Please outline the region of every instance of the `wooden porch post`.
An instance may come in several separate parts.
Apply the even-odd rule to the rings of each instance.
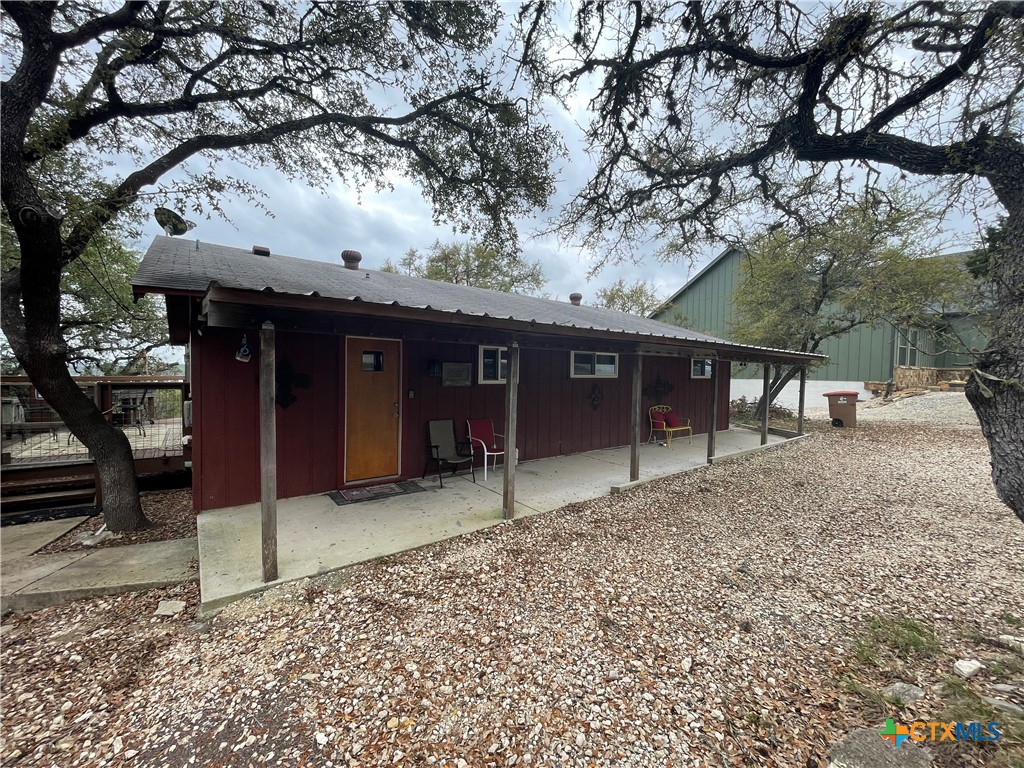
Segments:
[[[717,359],[711,359],[711,376],[712,398],[710,418],[710,424],[708,433],[707,456],[707,462],[710,463],[715,456],[715,445],[717,422],[718,398],[718,377],[719,367]]]
[[[517,454],[516,444],[517,438],[517,395],[520,365],[520,350],[517,342],[513,342],[509,347],[508,367],[506,381],[506,402],[505,449],[503,475],[503,519],[508,520],[514,518],[515,477]]]
[[[797,428],[798,435],[804,435],[804,429],[805,399],[807,367],[802,365],[800,369],[799,390],[798,419]]]
[[[277,526],[276,439],[275,388],[275,331],[272,322],[264,322],[260,331],[260,360],[259,383],[260,421],[261,504],[262,579],[265,583],[278,579]]]
[[[761,445],[767,444],[768,440],[768,415],[770,403],[769,401],[770,393],[770,378],[771,366],[765,363],[763,377],[763,387],[762,400],[763,410],[761,422]]]
[[[632,387],[631,432],[631,448],[630,479],[631,483],[639,480],[639,473],[640,461],[639,454],[642,425],[641,404],[642,380],[642,355],[639,351],[636,356],[633,372]]]

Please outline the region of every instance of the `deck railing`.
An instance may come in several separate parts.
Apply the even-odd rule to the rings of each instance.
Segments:
[[[154,377],[77,377],[76,382],[112,424],[124,431],[130,442],[136,459],[148,459],[182,455],[183,405],[188,385],[182,377]],[[90,461],[89,451],[73,434],[25,377],[4,377],[0,382],[0,434],[3,465]]]

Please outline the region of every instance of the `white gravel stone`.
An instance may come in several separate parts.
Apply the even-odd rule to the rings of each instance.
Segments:
[[[995,709],[1019,717],[1024,717],[1024,708],[1011,702],[993,697],[981,696],[981,700],[988,704]]]
[[[159,602],[158,606],[154,612],[153,616],[174,616],[179,614],[185,609],[186,605],[185,601],[175,600],[164,600]]]
[[[1019,653],[1024,654],[1024,638],[1006,634],[1002,635],[999,635],[998,640],[1017,651]]]
[[[869,400],[858,404],[857,421],[886,422],[906,422],[936,426],[979,427],[977,416],[963,392],[928,392],[924,394],[887,401],[878,398]]]
[[[798,443],[640,486],[617,496],[587,501],[363,565],[273,589],[199,620],[188,614],[198,601],[196,586],[100,598],[4,619],[15,628],[3,643],[4,760],[23,768],[120,766],[131,747],[153,768],[211,764],[377,766],[404,764],[572,768],[623,766],[828,765],[826,742],[870,722],[877,742],[878,723],[841,682],[861,673],[870,690],[881,690],[895,665],[860,665],[854,652],[871,618],[908,617],[932,626],[942,647],[934,658],[898,660],[904,680],[929,680],[929,696],[914,703],[924,720],[935,719],[945,704],[935,684],[958,657],[985,659],[1011,651],[971,640],[1016,631],[1002,619],[1024,604],[1019,568],[1024,529],[993,493],[986,445],[979,431],[867,421],[856,429],[816,432]],[[161,598],[184,600],[186,621],[152,619],[153,605]],[[981,692],[1017,703],[1019,694],[984,685]],[[116,736],[124,740],[116,759],[111,748]],[[993,664],[985,683],[999,681]]]
[[[968,679],[979,673],[984,667],[983,663],[975,659],[962,659],[955,662],[953,668],[955,673],[964,679]]]

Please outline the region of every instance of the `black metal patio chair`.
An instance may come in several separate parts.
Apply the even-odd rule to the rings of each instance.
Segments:
[[[440,487],[443,488],[442,469],[448,466],[452,467],[452,475],[455,475],[459,466],[468,464],[472,475],[472,479],[475,484],[475,470],[473,462],[473,456],[468,442],[456,442],[454,420],[439,420],[428,422],[428,446],[430,455],[425,463],[422,477],[425,478],[431,460],[436,463]]]

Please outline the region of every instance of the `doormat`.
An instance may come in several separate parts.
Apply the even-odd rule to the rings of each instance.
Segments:
[[[427,490],[415,482],[407,481],[405,482],[391,483],[374,486],[357,488],[330,492],[327,494],[335,504],[340,506],[369,500],[386,498],[420,492]]]

